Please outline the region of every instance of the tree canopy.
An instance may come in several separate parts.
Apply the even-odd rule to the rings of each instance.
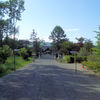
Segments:
[[[51,33],[52,34],[48,37],[53,40],[53,43],[52,43],[56,51],[57,49],[59,52],[60,48],[60,43],[67,40],[66,37],[66,35],[64,31],[61,26],[55,26],[55,27]]]

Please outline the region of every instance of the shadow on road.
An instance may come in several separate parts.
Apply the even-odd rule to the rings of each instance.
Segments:
[[[0,100],[100,100],[100,84],[94,79],[91,80],[91,77],[87,76],[89,75],[84,75],[82,72],[74,73],[74,70],[68,69],[63,68],[56,65],[54,65],[30,64],[28,67],[24,68],[13,73],[0,79]]]

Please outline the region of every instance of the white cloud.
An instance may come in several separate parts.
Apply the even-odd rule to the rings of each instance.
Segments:
[[[79,31],[81,29],[75,28],[68,28],[70,29],[65,29],[65,32],[70,32]]]

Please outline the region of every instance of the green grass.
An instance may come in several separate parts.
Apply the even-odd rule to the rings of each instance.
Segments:
[[[6,69],[4,72],[0,73],[0,77],[1,77],[10,73],[13,71],[14,71],[14,60],[13,56],[11,57],[9,57],[6,62],[5,64],[0,64],[0,67],[4,66],[5,68],[3,68],[3,69],[7,68]],[[15,58],[16,63],[15,61],[15,68],[18,69],[27,65],[30,63],[32,63],[32,61],[33,61],[31,57],[30,56],[29,60],[25,60],[21,58],[23,57],[17,56]]]
[[[10,73],[14,71],[8,70],[6,72],[0,73],[0,77],[10,74]]]

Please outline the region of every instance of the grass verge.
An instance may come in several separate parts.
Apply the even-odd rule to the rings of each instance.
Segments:
[[[10,73],[14,71],[14,62],[13,55],[11,58],[10,56],[7,60],[5,64],[0,64],[0,77],[1,77]],[[27,65],[31,63],[32,63],[33,60],[30,56],[29,60],[25,60],[21,58],[23,57],[17,56],[15,58],[15,69],[18,69]]]

